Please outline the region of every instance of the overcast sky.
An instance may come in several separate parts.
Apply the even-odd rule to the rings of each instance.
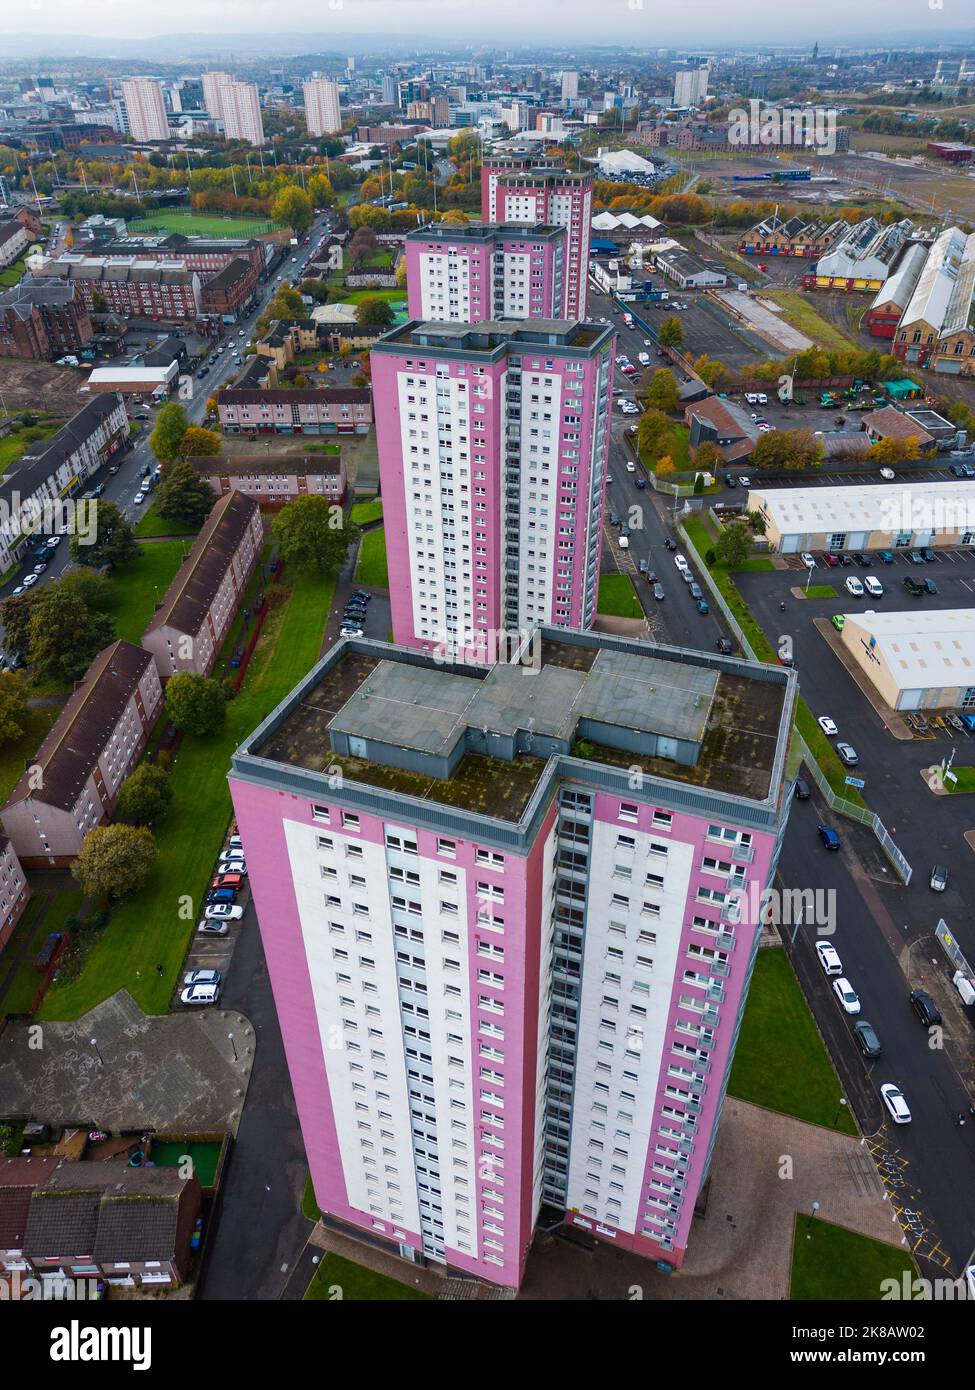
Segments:
[[[793,5],[781,0],[645,0],[427,0],[164,0],[160,5],[131,0],[0,0],[0,32],[56,35],[79,34],[127,40],[159,34],[223,34],[232,42],[233,33],[317,33],[325,44],[344,35],[411,36],[494,42],[543,41],[551,45],[583,41],[605,44],[691,47],[722,43],[799,42],[818,38],[822,47],[871,39],[880,45],[896,34],[910,33],[936,44],[942,35],[975,28],[972,0],[863,0],[852,8],[848,0],[817,0],[816,5]]]

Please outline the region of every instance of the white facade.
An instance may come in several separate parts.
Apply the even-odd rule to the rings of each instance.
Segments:
[[[246,141],[255,146],[262,146],[265,142],[258,87],[253,83],[231,81],[220,88],[220,95],[223,107],[223,117],[226,139]]]
[[[678,70],[675,75],[673,103],[675,107],[686,107],[697,106],[707,98],[710,72],[710,63],[704,66]]]
[[[222,91],[223,87],[235,81],[233,75],[225,72],[216,71],[204,73],[202,77],[202,85],[205,109],[212,118],[219,120],[223,120],[223,102]]]
[[[563,101],[575,101],[578,96],[579,77],[578,72],[572,71],[563,71],[561,78],[561,96]]]
[[[303,90],[305,113],[309,134],[316,137],[341,131],[341,122],[339,92],[338,84],[326,79],[314,78],[305,82]]]
[[[149,78],[139,77],[123,81],[122,88],[129,132],[138,141],[162,141],[169,139],[169,128],[161,82]]]

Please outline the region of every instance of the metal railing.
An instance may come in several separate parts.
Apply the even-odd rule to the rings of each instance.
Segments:
[[[794,738],[807,769],[830,808],[838,813],[870,827],[901,880],[908,886],[912,876],[912,867],[894,841],[879,815],[836,794],[798,729],[794,729]],[[759,660],[740,626],[734,617],[717,584],[683,526],[678,529],[691,559],[696,565],[723,616],[745,652],[752,660]]]

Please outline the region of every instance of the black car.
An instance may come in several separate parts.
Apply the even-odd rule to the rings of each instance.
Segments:
[[[362,589],[354,590],[350,597],[354,600],[361,600],[367,603],[371,600],[372,596],[369,592]]]
[[[930,547],[920,547],[920,553],[924,561],[930,563],[936,560],[935,551]]]
[[[677,542],[674,538],[668,536],[664,542],[665,548],[669,551],[676,551],[678,547]]]
[[[913,596],[924,596],[926,586],[911,576],[906,576],[903,581],[904,586]]]
[[[939,591],[935,581],[927,577],[922,582],[924,590],[929,594],[937,595]]]
[[[797,800],[809,800],[811,794],[809,785],[803,778],[797,778],[795,783],[794,794]]]
[[[844,552],[839,554],[838,558],[841,566],[848,566],[852,565],[852,556]]]
[[[861,1051],[864,1056],[872,1059],[881,1055],[882,1050],[878,1036],[872,1025],[866,1020],[858,1020],[854,1025],[854,1032]]]
[[[927,1027],[942,1024],[942,1017],[934,1001],[925,990],[913,990],[910,995],[910,1002],[920,1021]]]
[[[657,582],[658,578],[657,573],[651,569],[647,571],[646,577],[649,584],[653,584]]]
[[[852,558],[856,565],[862,568],[870,568],[872,563],[869,557],[861,552],[854,552]]]
[[[731,655],[734,651],[734,645],[730,638],[723,637],[718,639],[717,644],[717,649],[719,653],[726,655]]]

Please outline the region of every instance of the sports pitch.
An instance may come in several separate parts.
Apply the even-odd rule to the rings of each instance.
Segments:
[[[136,233],[149,233],[156,232],[224,238],[258,237],[274,231],[276,224],[269,219],[236,217],[224,217],[217,214],[198,214],[161,210],[148,217],[142,218],[129,223],[129,231]]]

